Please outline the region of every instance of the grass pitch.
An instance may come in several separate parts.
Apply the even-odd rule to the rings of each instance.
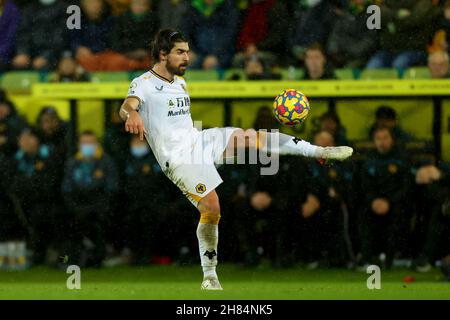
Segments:
[[[40,267],[21,272],[0,272],[0,299],[173,299],[177,300],[200,299],[268,299],[272,300],[281,299],[295,300],[300,299],[450,299],[450,283],[441,281],[442,277],[437,270],[424,274],[419,274],[406,269],[399,269],[381,272],[381,290],[369,290],[366,285],[369,274],[345,270],[320,270],[310,271],[297,268],[283,269],[246,269],[233,265],[219,265],[218,270],[224,291],[220,292],[207,292],[199,290],[202,277],[200,266],[152,266],[140,268],[136,267],[120,267],[100,269],[89,269],[81,270],[81,290],[68,290],[65,283],[70,275],[64,271]],[[409,283],[403,282],[404,277],[408,275],[414,277],[416,281]]]

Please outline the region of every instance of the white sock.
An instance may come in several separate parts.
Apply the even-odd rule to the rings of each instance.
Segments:
[[[323,150],[324,148],[310,144],[310,143],[301,139],[288,135],[281,133],[268,133],[266,141],[263,140],[264,146],[262,147],[262,151],[267,152],[283,155],[299,155],[312,158],[321,158],[323,154]],[[276,136],[274,135],[278,135],[278,142]]]
[[[197,230],[197,236],[199,244],[199,249],[201,264],[203,271],[204,275],[204,279],[218,279],[216,272],[217,258],[218,234],[218,225],[213,224],[209,224],[199,223]]]

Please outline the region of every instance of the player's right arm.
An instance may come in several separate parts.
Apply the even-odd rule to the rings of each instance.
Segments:
[[[120,109],[119,114],[122,120],[125,121],[125,131],[134,134],[139,134],[140,140],[144,140],[144,133],[147,133],[144,126],[142,118],[139,114],[138,110],[140,103],[139,99],[135,97],[129,97],[125,99],[125,100]]]

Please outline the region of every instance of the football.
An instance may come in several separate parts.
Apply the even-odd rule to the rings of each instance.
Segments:
[[[306,96],[301,92],[297,90],[293,89],[287,89],[278,95],[275,99],[273,105],[273,109],[275,118],[281,123],[288,126],[294,126],[303,122],[307,118],[309,111],[310,107],[309,102]]]

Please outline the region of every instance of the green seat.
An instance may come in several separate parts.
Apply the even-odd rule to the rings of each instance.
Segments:
[[[4,74],[2,78],[0,83],[0,87],[5,90],[12,93],[27,93],[31,91],[31,87],[34,83],[38,83],[40,80],[40,73],[33,71],[13,71]]]
[[[188,81],[218,81],[219,79],[219,73],[215,70],[187,70],[187,71],[183,77]]]
[[[372,80],[391,79],[398,79],[398,73],[396,69],[366,69],[361,72],[360,79],[365,80]]]
[[[94,82],[129,82],[129,76],[128,72],[93,72],[91,75],[91,81]]]
[[[413,68],[408,68],[404,73],[403,78],[406,79],[430,79],[431,77],[431,75],[429,69],[426,67],[411,67]]]
[[[336,69],[334,72],[336,78],[340,80],[352,80],[355,78],[353,69],[349,68],[343,68],[341,69]]]
[[[136,71],[133,71],[129,73],[129,79],[130,81],[136,78],[149,71],[150,70],[140,70]]]
[[[281,75],[282,80],[300,80],[304,78],[305,74],[304,70],[300,68],[296,68],[292,69],[280,69],[279,72]]]
[[[57,72],[47,72],[46,75],[45,73],[41,79],[41,82],[51,82],[55,81],[55,80],[57,77]]]

